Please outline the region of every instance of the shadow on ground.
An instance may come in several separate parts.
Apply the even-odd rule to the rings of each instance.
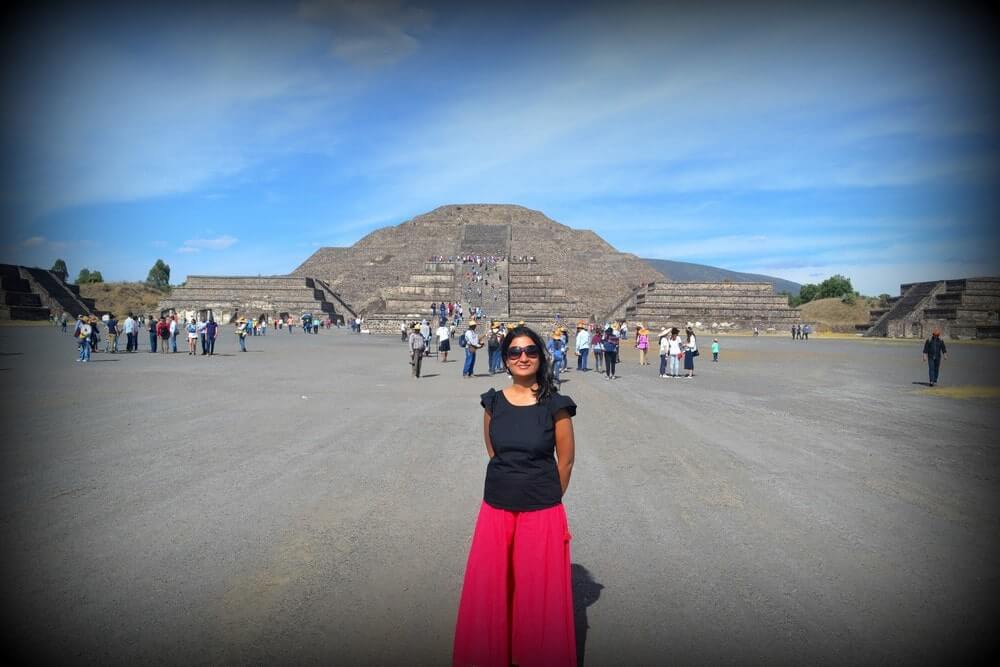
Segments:
[[[587,608],[595,603],[599,598],[604,586],[597,582],[585,566],[575,563],[571,567],[571,582],[573,594],[574,620],[577,648],[577,663],[580,667],[585,664],[585,654],[587,634],[589,627],[587,615]]]

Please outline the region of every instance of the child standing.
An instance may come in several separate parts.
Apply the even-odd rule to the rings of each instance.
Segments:
[[[711,350],[713,358],[712,361],[717,363],[719,354],[720,347],[719,343],[718,338],[714,338],[711,346]]]

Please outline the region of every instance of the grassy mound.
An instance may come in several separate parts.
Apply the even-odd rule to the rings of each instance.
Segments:
[[[120,317],[125,317],[129,311],[138,314],[159,312],[159,301],[166,296],[164,292],[153,289],[140,282],[90,283],[80,285],[81,295],[95,300],[96,309],[101,312],[111,312]]]
[[[848,333],[854,333],[856,329],[855,325],[869,322],[869,309],[876,306],[865,299],[859,297],[854,304],[843,303],[840,298],[827,298],[809,302],[800,306],[802,320],[813,324],[814,328],[820,331]]]

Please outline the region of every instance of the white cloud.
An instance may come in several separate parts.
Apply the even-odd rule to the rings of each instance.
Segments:
[[[21,244],[26,247],[35,247],[43,245],[47,242],[46,238],[42,236],[35,236],[25,239]]]
[[[238,239],[229,235],[224,235],[213,238],[204,238],[185,240],[182,245],[176,251],[182,253],[196,253],[202,250],[213,250],[218,251],[227,249],[236,244]]]
[[[330,34],[330,52],[337,57],[352,64],[371,66],[388,65],[409,56],[419,48],[418,34],[429,28],[430,16],[426,10],[406,6],[397,0],[307,0],[299,5],[298,15],[309,22],[323,26]]]

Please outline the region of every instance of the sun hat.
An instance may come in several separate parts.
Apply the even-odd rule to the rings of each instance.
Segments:
[[[477,326],[477,322],[475,320],[471,320],[467,323],[469,327],[473,327]]]
[[[662,328],[660,332],[659,337],[663,337],[669,335],[670,331],[666,328]]]
[[[525,322],[524,320],[520,320],[518,323],[518,326],[525,326]]]
[[[559,331],[557,330],[551,334],[551,338],[556,339],[561,339],[561,335]]]
[[[412,328],[414,329],[412,330],[418,330],[422,327],[421,326],[420,324],[414,324]]]
[[[643,328],[639,330],[639,334],[642,335],[648,335],[650,330]]]

